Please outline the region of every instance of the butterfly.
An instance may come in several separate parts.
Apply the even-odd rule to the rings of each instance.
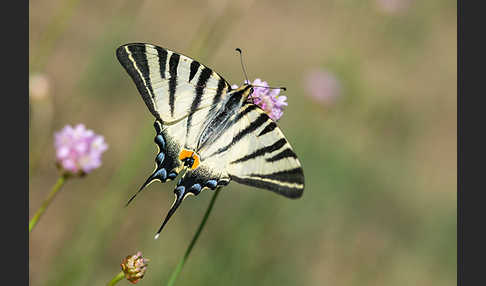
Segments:
[[[272,191],[289,198],[300,198],[304,189],[304,174],[297,156],[277,125],[262,109],[250,99],[254,88],[249,82],[235,89],[220,75],[194,59],[168,49],[145,43],[131,43],[120,46],[116,51],[116,56],[135,84],[149,110],[155,118],[154,124],[156,135],[154,140],[159,149],[155,159],[155,169],[138,191],[127,204],[148,185],[155,181],[165,182],[176,179],[182,173],[174,191],[176,198],[157,233],[156,238],[183,200],[189,195],[197,195],[204,189],[214,189],[228,185],[230,181]]]

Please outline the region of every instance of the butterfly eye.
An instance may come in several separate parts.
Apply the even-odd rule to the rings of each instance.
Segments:
[[[251,87],[250,89],[250,93],[251,95],[254,91],[253,87]]]

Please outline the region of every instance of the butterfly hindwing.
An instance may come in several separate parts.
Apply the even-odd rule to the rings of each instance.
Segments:
[[[155,169],[142,185],[137,193],[132,196],[127,203],[127,205],[148,185],[155,181],[159,181],[163,183],[175,179],[184,166],[177,156],[181,149],[181,147],[167,129],[162,124],[158,119],[154,123],[156,134],[154,138],[154,142],[157,146],[158,150],[155,160]]]

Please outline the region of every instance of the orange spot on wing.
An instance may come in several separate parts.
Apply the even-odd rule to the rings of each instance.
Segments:
[[[194,154],[194,163],[191,169],[193,169],[197,168],[200,163],[200,160],[198,155],[196,154]]]
[[[183,159],[192,157],[193,151],[188,151],[190,150],[183,149],[180,153],[179,158],[180,160],[184,160]]]
[[[188,149],[184,149],[180,152],[179,157],[179,158],[181,161],[187,158],[191,158],[191,156],[194,160],[194,162],[191,169],[193,170],[197,168],[200,163],[200,159],[198,155],[193,151],[187,150]]]

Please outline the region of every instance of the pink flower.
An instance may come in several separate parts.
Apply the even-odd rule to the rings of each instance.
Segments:
[[[283,114],[283,108],[289,104],[286,102],[287,96],[279,96],[281,89],[270,89],[268,83],[257,78],[251,84],[255,86],[253,93],[249,96],[253,101],[253,103],[257,105],[267,113],[272,120],[276,121],[280,119]],[[234,89],[238,88],[237,84],[232,86],[233,90]],[[246,81],[245,81],[246,85],[251,83]]]
[[[136,283],[144,277],[145,272],[147,268],[147,263],[150,259],[142,258],[142,254],[139,250],[136,254],[127,256],[126,258],[122,260],[121,267],[124,273],[127,280],[134,284]]]
[[[92,130],[87,130],[83,124],[79,124],[73,128],[69,125],[67,125],[60,131],[55,134],[55,141],[56,157],[58,165],[65,171],[74,174],[86,174],[101,166],[101,154],[108,149],[108,145],[104,141],[103,136],[95,134]]]
[[[332,105],[340,95],[341,91],[341,86],[339,82],[335,76],[329,72],[325,70],[321,69],[314,69],[307,73],[304,79],[304,87],[308,94],[316,100],[326,105]]]

